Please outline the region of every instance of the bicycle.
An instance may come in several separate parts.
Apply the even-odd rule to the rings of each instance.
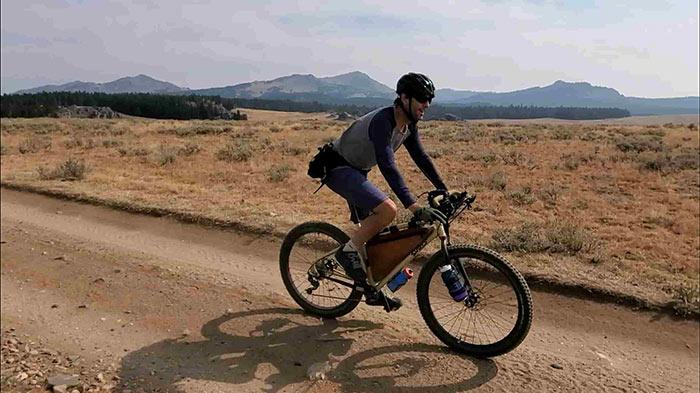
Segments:
[[[449,232],[451,223],[466,210],[471,208],[476,197],[465,192],[449,193],[443,190],[428,191],[428,202],[430,207],[440,210],[447,218],[444,224],[437,221],[430,223],[422,222],[414,218],[407,222],[386,228],[367,243],[368,254],[367,283],[377,291],[382,290],[428,244],[439,237],[440,249],[422,266],[417,283],[417,299],[421,315],[432,333],[445,344],[459,352],[478,357],[491,357],[501,355],[514,349],[523,341],[530,329],[533,310],[531,294],[525,279],[504,257],[489,249],[474,245],[452,244]],[[310,314],[326,318],[336,318],[347,314],[357,307],[363,296],[362,289],[348,277],[333,256],[336,250],[350,239],[341,229],[329,223],[313,221],[298,225],[286,235],[280,250],[280,269],[284,284],[294,301]],[[464,285],[466,297],[456,302],[450,295],[440,272],[451,267]],[[370,246],[382,237],[392,237],[404,239],[402,252],[370,252]],[[408,235],[401,238],[398,234]]]

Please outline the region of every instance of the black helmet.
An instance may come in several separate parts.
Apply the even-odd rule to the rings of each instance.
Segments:
[[[435,96],[435,88],[433,82],[425,75],[417,73],[409,73],[402,76],[397,83],[396,92],[399,96],[404,93],[408,96],[412,97],[421,102],[431,101]]]

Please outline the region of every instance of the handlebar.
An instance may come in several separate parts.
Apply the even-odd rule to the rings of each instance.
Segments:
[[[471,205],[477,197],[474,195],[470,195],[467,191],[461,192],[442,190],[435,190],[428,192],[428,202],[430,207],[438,209],[450,219],[464,206],[465,209],[471,209]]]

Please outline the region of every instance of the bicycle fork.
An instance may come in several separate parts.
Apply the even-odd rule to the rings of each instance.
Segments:
[[[479,296],[474,292],[465,268],[462,263],[458,261],[456,268],[458,273],[463,279],[465,288],[467,295],[463,301],[465,305],[470,308],[474,306],[479,301]],[[449,253],[450,240],[449,231],[449,223],[438,226],[438,236],[441,242],[441,249],[444,260],[444,265],[451,265]]]

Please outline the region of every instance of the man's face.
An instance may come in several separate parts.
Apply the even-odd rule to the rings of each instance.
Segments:
[[[417,99],[411,97],[410,99],[406,94],[402,94],[402,99],[407,110],[409,106],[409,99],[410,101],[410,106],[412,114],[414,119],[418,120],[422,120],[424,115],[425,110],[430,106],[430,100],[426,100],[425,102],[421,102]]]
[[[411,98],[412,102],[413,100],[411,107],[412,107],[413,115],[416,120],[422,120],[424,115],[425,110],[430,106],[430,101],[426,101],[422,103],[416,99],[415,98]]]

